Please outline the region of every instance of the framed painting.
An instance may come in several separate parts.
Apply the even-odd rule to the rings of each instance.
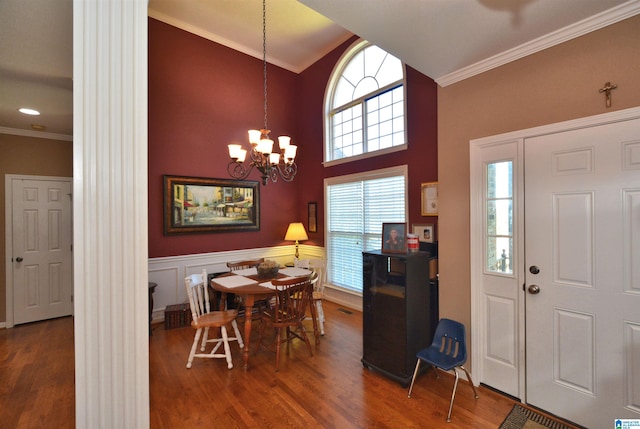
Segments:
[[[421,184],[421,216],[438,216],[438,182],[428,182]]]
[[[260,209],[259,182],[221,179],[174,176],[164,175],[164,231],[165,235],[192,233],[228,232],[239,231],[256,231],[260,229]]]
[[[382,234],[382,251],[390,253],[407,253],[406,232],[406,223],[383,223]]]
[[[413,224],[413,234],[417,235],[420,242],[433,243],[436,241],[435,233],[436,233],[434,224]]]

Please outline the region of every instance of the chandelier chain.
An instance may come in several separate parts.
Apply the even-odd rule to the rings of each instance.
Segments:
[[[266,0],[263,0],[263,73],[264,95],[264,130],[268,129],[267,122],[267,68],[266,45]]]
[[[227,172],[231,177],[241,180],[246,179],[255,167],[261,174],[262,184],[266,186],[269,180],[276,182],[279,178],[287,182],[291,182],[297,174],[297,167],[295,160],[297,149],[296,145],[290,144],[291,140],[290,136],[278,136],[278,144],[281,152],[273,151],[273,141],[269,136],[267,110],[268,102],[266,36],[266,0],[263,0],[263,62],[264,128],[260,130],[249,130],[249,139],[251,146],[249,151],[242,149],[241,144],[228,144],[229,154],[231,160],[227,166]]]

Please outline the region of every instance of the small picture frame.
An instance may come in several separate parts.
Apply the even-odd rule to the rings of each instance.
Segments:
[[[308,231],[312,233],[316,233],[317,231],[317,203],[315,202],[309,202],[308,205]]]
[[[382,251],[389,253],[407,253],[406,230],[406,223],[383,223],[382,234]]]
[[[427,182],[421,184],[421,216],[438,216],[438,182]]]
[[[434,243],[436,240],[436,233],[435,224],[413,224],[413,234],[417,235],[420,242],[430,243]]]

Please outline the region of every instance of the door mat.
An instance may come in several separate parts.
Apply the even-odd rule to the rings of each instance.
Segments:
[[[531,409],[526,408],[518,404],[515,404],[512,410],[500,426],[499,429],[572,429],[572,427],[538,413]]]

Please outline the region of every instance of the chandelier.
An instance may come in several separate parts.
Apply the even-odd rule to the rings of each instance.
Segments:
[[[242,180],[249,176],[254,167],[261,173],[262,184],[267,186],[269,179],[276,182],[279,176],[282,180],[289,182],[293,180],[297,172],[295,161],[297,146],[291,144],[291,139],[287,136],[278,137],[279,152],[274,152],[273,148],[274,142],[269,136],[270,131],[267,126],[267,72],[266,49],[266,0],[263,0],[263,74],[264,96],[264,128],[259,130],[248,130],[250,146],[248,165],[245,164],[247,152],[240,144],[229,144],[228,149],[231,160],[226,168],[231,177]]]

